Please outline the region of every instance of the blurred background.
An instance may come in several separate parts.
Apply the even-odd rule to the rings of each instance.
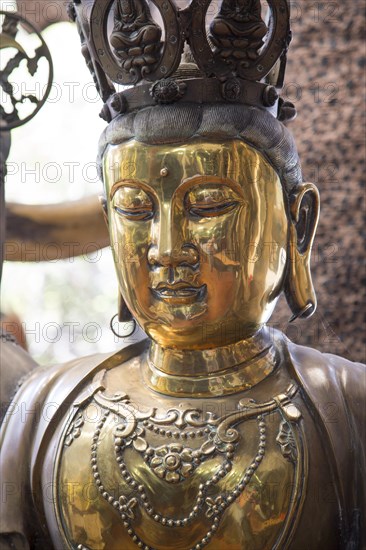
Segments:
[[[66,21],[48,25],[42,32],[51,53],[54,67],[54,80],[48,100],[35,117],[23,126],[12,130],[12,144],[8,161],[8,173],[6,183],[6,201],[31,204],[47,204],[78,200],[84,196],[102,193],[102,186],[97,175],[95,161],[98,139],[106,123],[98,116],[103,104],[99,97],[80,51],[80,39],[74,23]],[[36,360],[43,364],[62,362],[77,356],[90,354],[100,351],[111,351],[120,344],[109,328],[109,321],[117,311],[117,284],[110,248],[99,250],[91,242],[81,256],[63,259],[56,256],[52,261],[32,262],[5,262],[1,290],[1,311],[7,315],[5,328],[13,330],[14,314],[20,319],[29,351]],[[32,14],[38,27],[60,17],[61,11],[46,11],[47,2],[20,3],[20,13],[29,19]],[[28,245],[23,252],[30,258],[38,251]],[[14,71],[11,82],[16,82],[18,74]],[[49,251],[50,257],[53,252],[51,245]],[[39,18],[46,15],[44,22]],[[43,253],[47,258],[47,248]]]
[[[304,180],[317,183],[321,194],[321,217],[313,254],[313,274],[319,302],[317,313],[309,320],[288,324],[290,313],[282,298],[270,323],[285,332],[293,341],[345,356],[353,360],[365,361],[365,282],[363,237],[364,221],[365,145],[364,141],[365,83],[365,57],[363,3],[359,1],[309,3],[305,1],[291,2],[293,40],[290,50],[283,97],[296,105],[299,117],[288,126],[295,136],[303,166]],[[18,11],[38,26],[50,50],[54,65],[54,83],[48,100],[37,116],[24,126],[13,130],[6,185],[6,199],[14,203],[45,204],[76,200],[102,191],[97,175],[95,161],[97,141],[106,123],[98,116],[102,105],[80,51],[80,41],[75,25],[68,21],[64,2],[18,2]],[[77,356],[116,349],[122,344],[109,330],[109,321],[117,311],[117,285],[110,248],[85,247],[81,256],[64,260],[56,258],[48,262],[5,262],[1,293],[1,308],[5,325],[18,319],[30,354],[42,364],[62,362]],[[10,9],[15,3],[1,1],[1,9]]]

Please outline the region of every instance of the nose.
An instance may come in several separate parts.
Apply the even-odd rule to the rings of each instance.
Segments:
[[[162,248],[157,245],[150,246],[148,253],[148,261],[151,266],[156,267],[170,267],[174,268],[180,266],[188,266],[194,268],[196,267],[199,261],[199,254],[196,248],[193,244],[186,243],[181,246],[169,247]]]
[[[166,208],[161,208],[159,218],[152,222],[151,231],[152,242],[148,252],[148,262],[153,267],[161,266],[164,267],[175,267],[184,265],[195,267],[199,261],[199,254],[195,245],[189,242],[183,212],[171,204]]]

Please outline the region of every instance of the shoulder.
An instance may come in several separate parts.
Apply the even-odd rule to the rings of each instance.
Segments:
[[[366,365],[348,360],[332,354],[322,353],[314,349],[296,345],[285,338],[286,345],[293,373],[313,410],[314,414],[318,416],[332,442],[333,448],[344,453],[348,450],[349,457],[353,460],[357,453],[360,461],[366,469],[366,451],[365,447],[366,435]]]
[[[41,407],[51,404],[56,408],[61,407],[71,394],[75,395],[79,389],[91,384],[94,377],[98,372],[104,369],[108,370],[127,361],[143,352],[146,347],[146,339],[135,344],[124,347],[115,352],[103,354],[95,354],[70,361],[62,364],[50,366],[36,366],[18,385],[18,390],[11,401],[4,420],[5,425],[8,417],[13,416],[22,406],[26,406],[27,410],[36,411]]]
[[[37,465],[37,459],[46,434],[53,429],[60,413],[71,406],[73,399],[83,391],[92,391],[93,379],[103,370],[111,369],[140,354],[146,349],[148,343],[144,340],[113,353],[92,355],[63,364],[49,367],[38,367],[33,370],[20,387],[7,409],[0,432],[0,443],[2,447],[2,460],[0,466],[0,477],[11,490],[6,496],[6,505],[0,517],[0,547],[3,541],[2,535],[12,533],[26,541],[37,528],[29,519],[28,509],[32,509],[33,480]]]
[[[285,343],[289,356],[289,363],[305,397],[311,408],[324,442],[339,492],[346,535],[352,548],[359,548],[357,541],[366,541],[366,536],[359,522],[361,511],[366,507],[366,486],[365,482],[366,456],[366,365],[350,361],[341,357],[294,344],[285,337]]]
[[[344,399],[350,404],[356,405],[361,399],[365,404],[366,388],[366,365],[358,362],[354,362],[333,354],[327,353],[323,353],[315,349],[295,344],[285,337],[285,341],[292,363],[298,374],[306,383],[309,389],[317,393],[322,392],[326,392],[328,396],[336,392],[339,394],[340,398]]]
[[[1,379],[0,390],[0,401],[1,405],[0,416],[0,423],[11,401],[20,385],[38,366],[38,365],[26,351],[13,341],[2,338],[0,343],[1,349],[0,375]]]

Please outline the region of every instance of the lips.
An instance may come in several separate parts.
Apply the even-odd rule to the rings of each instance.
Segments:
[[[160,282],[156,287],[150,289],[153,295],[156,299],[170,303],[189,303],[202,300],[206,294],[207,290],[207,285],[195,286],[184,281],[180,281],[175,283]]]

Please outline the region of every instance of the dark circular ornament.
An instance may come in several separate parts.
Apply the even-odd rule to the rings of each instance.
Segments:
[[[284,101],[281,97],[279,100],[278,113],[278,114],[277,118],[282,122],[286,121],[287,122],[291,121],[295,119],[297,115],[296,107],[295,106],[292,102],[286,101]]]
[[[99,117],[106,121],[108,123],[112,120],[112,116],[111,115],[110,110],[107,104],[104,104],[102,109],[99,114]]]
[[[50,52],[45,41],[34,25],[17,13],[0,10],[1,21],[1,34],[2,40],[1,49],[8,49],[17,53],[7,62],[8,71],[3,70],[0,75],[1,87],[4,95],[7,96],[12,107],[12,112],[7,112],[2,108],[1,117],[3,122],[0,126],[0,131],[7,131],[25,124],[35,116],[45,103],[52,87],[53,77],[53,66]],[[46,82],[43,84],[40,80],[32,84],[41,90],[40,94],[28,93],[25,85],[21,97],[14,95],[15,88],[9,80],[14,70],[18,69],[21,73],[22,84],[27,84],[27,77],[37,77],[39,66],[43,63],[45,67]],[[19,27],[32,37],[37,37],[40,45],[34,49],[34,55],[28,55],[25,37],[19,34],[19,41],[17,35]],[[26,115],[21,115],[18,108],[19,104],[31,107]]]
[[[231,78],[222,83],[221,90],[222,96],[225,100],[233,102],[238,101],[240,97],[241,93],[241,84],[238,78]]]
[[[125,334],[121,334],[117,332],[117,331],[114,327],[115,321],[118,317],[118,314],[115,314],[111,319],[110,324],[110,328],[114,335],[119,338],[127,338],[131,336],[135,331],[137,326],[136,320],[132,318],[130,322],[128,323],[132,325],[130,332]]]
[[[174,102],[180,99],[184,95],[186,88],[186,84],[182,82],[178,82],[172,78],[168,78],[166,79],[162,79],[154,83],[150,88],[150,94],[158,104],[166,104]]]
[[[127,106],[126,98],[124,96],[122,92],[113,95],[110,102],[110,107],[115,111],[118,113],[122,113],[126,110]]]
[[[279,95],[275,87],[273,86],[267,86],[263,91],[262,99],[263,101],[263,105],[267,107],[271,107],[274,106],[279,97]]]

